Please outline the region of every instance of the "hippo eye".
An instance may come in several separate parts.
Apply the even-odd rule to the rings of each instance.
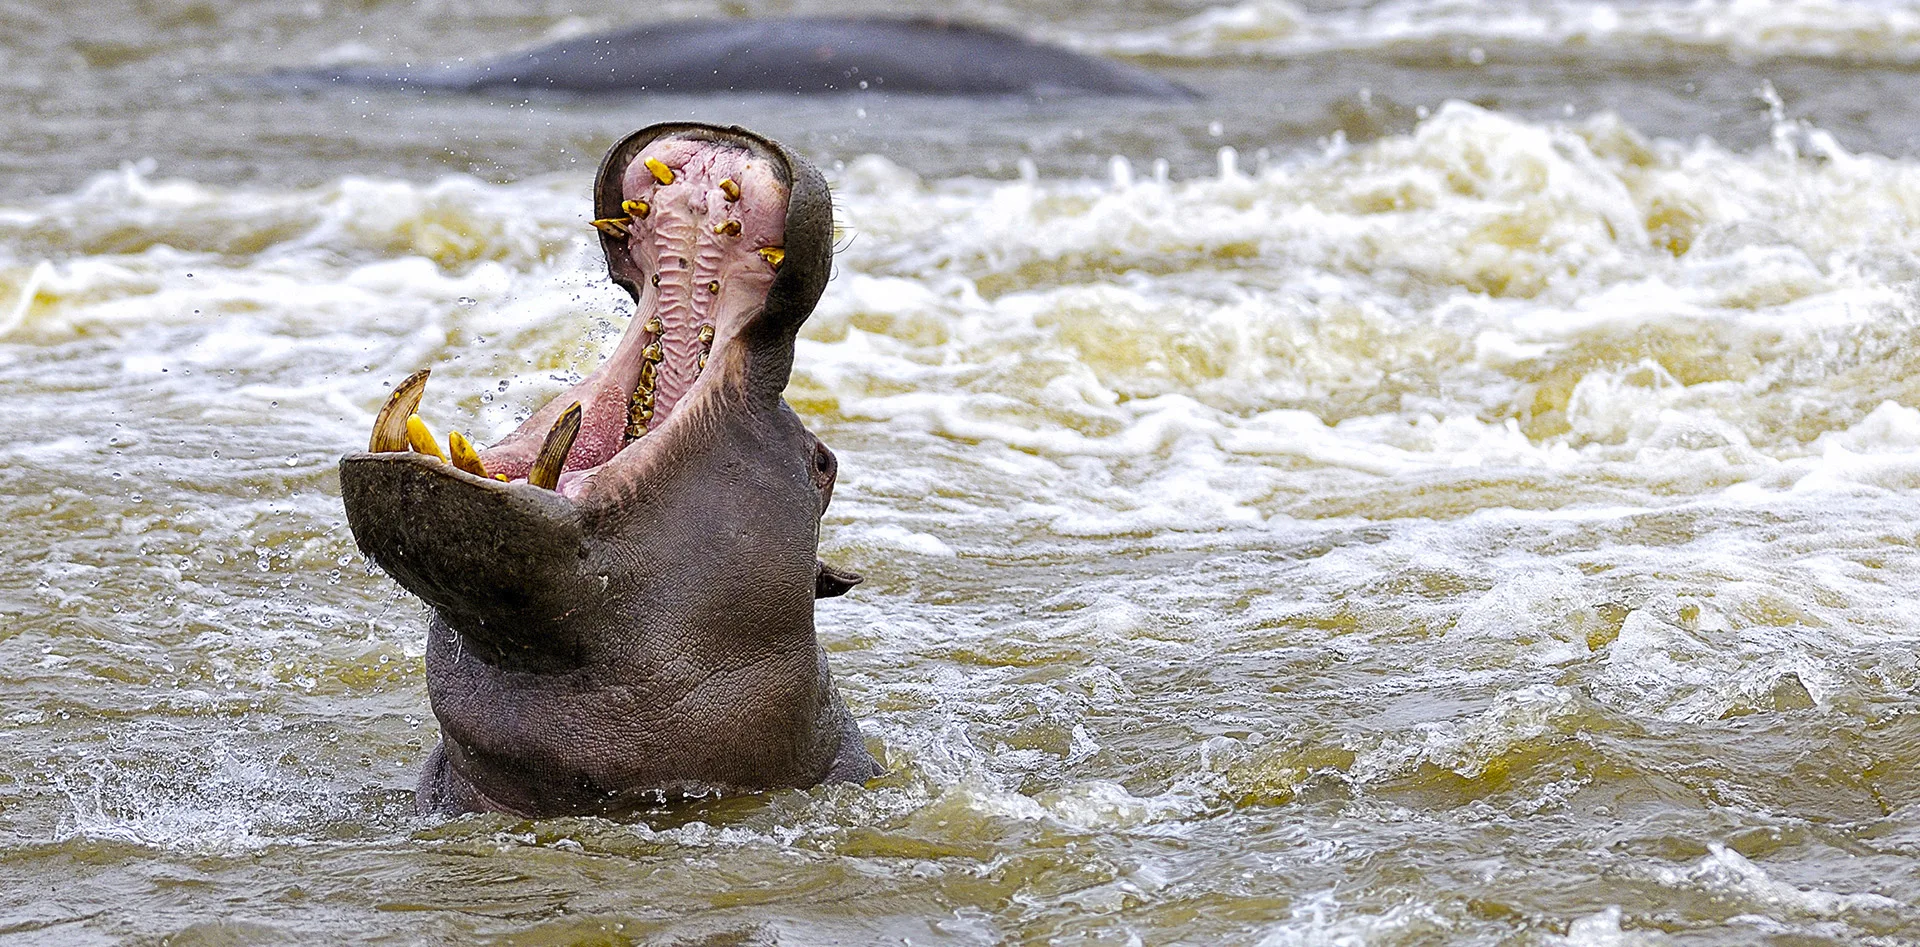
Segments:
[[[816,455],[816,468],[823,473],[828,469],[829,463],[827,455],[823,452]]]

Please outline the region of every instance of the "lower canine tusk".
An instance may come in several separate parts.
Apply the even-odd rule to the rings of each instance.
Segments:
[[[370,452],[398,452],[409,448],[408,419],[413,416],[422,398],[430,370],[422,369],[410,375],[394,388],[376,418],[368,448]]]
[[[557,483],[580,426],[582,410],[580,402],[575,402],[561,414],[546,437],[528,475],[528,482],[536,486],[551,490],[557,488]]]

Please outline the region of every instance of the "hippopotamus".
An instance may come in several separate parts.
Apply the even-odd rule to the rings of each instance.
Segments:
[[[482,64],[428,69],[336,68],[289,77],[294,86],[331,83],[375,84],[441,91],[689,94],[746,92],[835,93],[862,91],[955,95],[1080,94],[1174,98],[1193,97],[1188,88],[1135,67],[1086,56],[995,29],[932,18],[812,17],[779,19],[711,19],[658,23],[564,40]]]
[[[372,562],[431,607],[425,658],[428,696],[442,736],[425,763],[415,798],[424,813],[500,812],[525,817],[627,814],[686,798],[868,780],[880,771],[833,682],[814,624],[814,599],[847,593],[861,578],[817,558],[818,528],[836,482],[837,460],[783,399],[799,330],[824,290],[830,272],[833,226],[829,189],[817,170],[782,145],[742,129],[678,122],[651,126],[624,138],[607,153],[594,184],[594,221],[611,279],[634,299],[636,313],[607,361],[484,450],[454,432],[445,451],[417,412],[428,375],[424,369],[396,386],[376,418],[368,451],[347,454],[338,465],[342,496],[353,538]]]

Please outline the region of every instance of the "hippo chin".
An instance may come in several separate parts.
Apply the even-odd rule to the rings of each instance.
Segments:
[[[445,457],[416,415],[425,372],[397,386],[377,421],[369,451],[343,457],[339,472],[348,522],[362,551],[432,609],[426,657],[429,695],[443,735],[420,780],[417,802],[424,812],[496,811],[531,817],[577,814],[620,815],[685,797],[867,780],[880,772],[833,684],[814,626],[814,598],[842,594],[860,580],[816,559],[818,525],[835,484],[836,459],[783,401],[797,332],[822,293],[831,266],[832,216],[828,188],[815,168],[774,142],[737,128],[667,123],[636,132],[610,150],[595,182],[596,218],[612,278],[636,299],[636,315],[610,360],[498,443],[478,451],[456,434]]]

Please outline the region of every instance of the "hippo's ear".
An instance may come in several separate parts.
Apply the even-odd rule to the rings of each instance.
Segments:
[[[817,560],[817,571],[815,593],[816,599],[842,596],[864,580],[861,575],[836,568],[827,564],[821,560]]]

